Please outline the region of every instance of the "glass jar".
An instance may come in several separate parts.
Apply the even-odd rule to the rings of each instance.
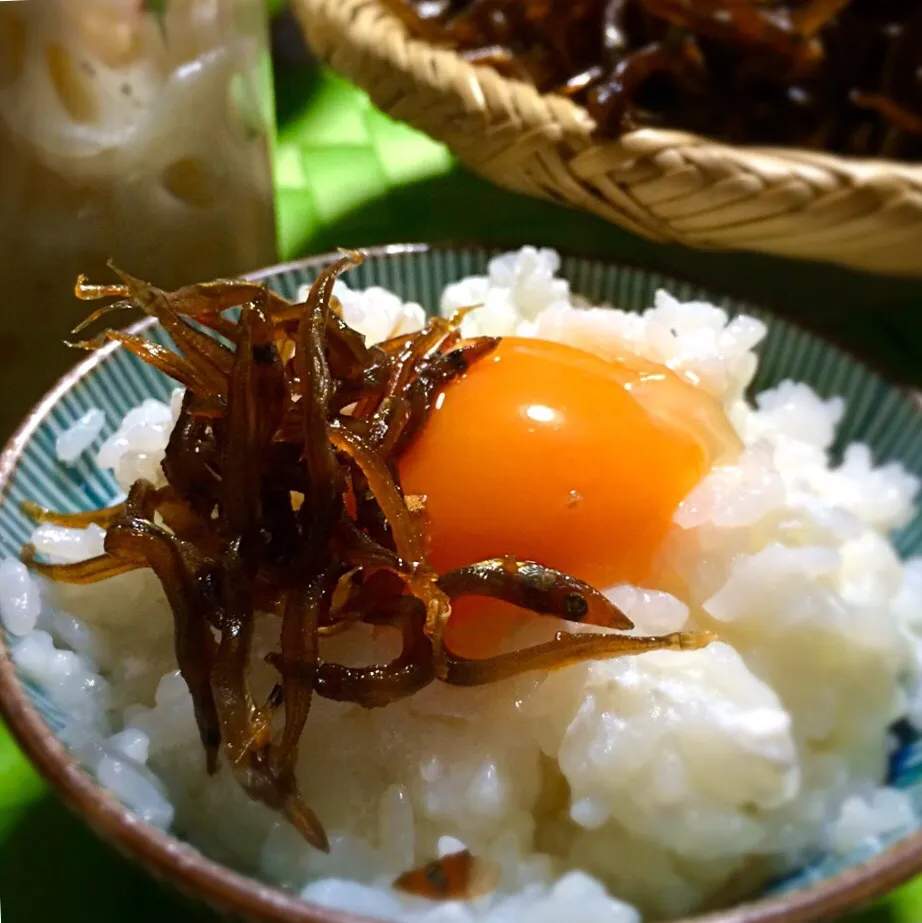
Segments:
[[[105,263],[110,258],[125,270],[165,288],[249,270],[275,261],[276,241],[270,164],[272,101],[265,0],[0,0],[0,430],[10,429],[9,387],[34,395],[75,358],[57,346],[88,307],[75,301],[72,287],[79,272],[100,283],[113,279]]]

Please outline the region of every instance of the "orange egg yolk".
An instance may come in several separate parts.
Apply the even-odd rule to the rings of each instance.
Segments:
[[[430,562],[440,572],[501,555],[531,560],[571,574],[601,589],[623,582],[641,583],[668,530],[677,506],[707,471],[729,428],[721,408],[710,398],[666,369],[626,355],[608,360],[576,348],[549,341],[509,337],[442,392],[423,432],[399,463],[405,494],[424,495],[429,522]],[[474,611],[498,625],[501,617],[508,621],[511,607],[489,601],[474,609],[465,601],[453,610],[452,627],[456,630]]]

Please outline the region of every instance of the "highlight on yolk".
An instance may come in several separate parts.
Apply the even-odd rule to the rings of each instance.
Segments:
[[[682,500],[735,438],[720,406],[713,399],[666,368],[627,355],[609,360],[557,342],[509,337],[442,393],[424,430],[400,462],[400,475],[406,495],[425,495],[429,523],[431,564],[440,572],[504,554],[535,561],[573,575],[601,589],[623,582],[642,582]],[[463,600],[453,613],[447,638],[454,649],[469,656],[482,655],[516,623],[513,606],[489,600]],[[477,636],[492,638],[493,644],[479,645]]]

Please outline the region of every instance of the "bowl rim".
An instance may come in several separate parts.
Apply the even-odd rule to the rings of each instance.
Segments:
[[[143,821],[100,786],[58,740],[20,686],[7,643],[0,636],[0,714],[16,742],[55,792],[94,832],[161,880],[168,880],[181,894],[262,923],[380,923],[368,918],[314,904],[213,861],[193,846]],[[922,871],[922,829],[869,860],[805,888],[674,921],[674,923],[802,923],[835,918],[878,897]],[[26,446],[60,399],[122,346],[113,341],[72,367],[38,402],[10,438],[0,456],[0,503],[4,503]],[[360,248],[370,259],[475,248],[488,253],[511,249],[500,246],[451,242],[392,244]],[[281,263],[242,276],[256,282],[287,272],[322,267],[337,257],[337,253],[326,253]],[[599,263],[657,274],[665,284],[686,282],[708,289],[706,284],[670,276],[611,257],[589,257]],[[125,329],[133,333],[143,332],[157,322],[146,317]],[[912,400],[918,412],[921,408],[919,394],[899,384],[891,385]],[[867,368],[869,364],[832,342],[833,347]],[[794,328],[800,326],[779,315],[778,320]],[[807,330],[814,338],[830,341]]]

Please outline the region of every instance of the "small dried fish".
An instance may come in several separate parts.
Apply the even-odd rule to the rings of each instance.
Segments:
[[[555,3],[544,0],[459,0],[438,5],[428,0],[383,0],[410,30],[426,41],[455,48],[467,60],[535,85],[541,92],[559,92],[585,105],[606,138],[643,126],[683,129],[735,143],[770,144],[822,149],[843,154],[922,160],[922,91],[917,76],[922,63],[922,7],[914,0],[571,0]]]
[[[361,262],[362,253],[348,252],[320,273],[304,304],[293,304],[258,284],[227,279],[166,292],[120,271],[118,285],[77,284],[77,297],[120,299],[90,316],[88,323],[130,305],[158,319],[176,344],[176,351],[133,334],[106,331],[89,346],[113,339],[187,388],[162,464],[166,487],[138,481],[123,504],[94,512],[58,513],[27,502],[25,509],[35,520],[76,527],[96,524],[106,529],[105,554],[77,564],[40,563],[31,545],[23,548],[23,561],[51,579],[88,584],[141,568],[151,568],[160,581],[173,614],[176,659],[190,691],[209,772],[222,755],[249,796],[280,812],[318,849],[329,848],[322,824],[299,793],[294,770],[314,695],[376,709],[413,694],[435,680],[462,685],[489,684],[524,671],[645,650],[694,648],[712,639],[704,632],[643,639],[621,635],[567,635],[532,649],[475,662],[454,655],[443,637],[454,599],[467,595],[500,599],[537,614],[612,628],[631,628],[631,622],[590,585],[537,563],[502,557],[439,575],[428,561],[427,517],[423,499],[403,495],[398,459],[425,426],[440,391],[497,347],[497,338],[459,339],[462,311],[450,320],[433,318],[422,331],[371,348],[341,320],[332,301],[336,276]],[[491,887],[491,865],[462,852],[400,877],[397,887],[435,898],[471,896]],[[355,668],[322,659],[321,638],[349,630],[361,623],[398,629],[403,648],[391,662]],[[278,619],[278,647],[265,658],[280,674],[266,701],[257,700],[250,683],[253,639],[258,618]]]
[[[488,894],[498,886],[500,876],[499,869],[494,863],[474,855],[467,849],[445,856],[402,874],[393,882],[393,887],[397,890],[432,900],[469,900]]]

